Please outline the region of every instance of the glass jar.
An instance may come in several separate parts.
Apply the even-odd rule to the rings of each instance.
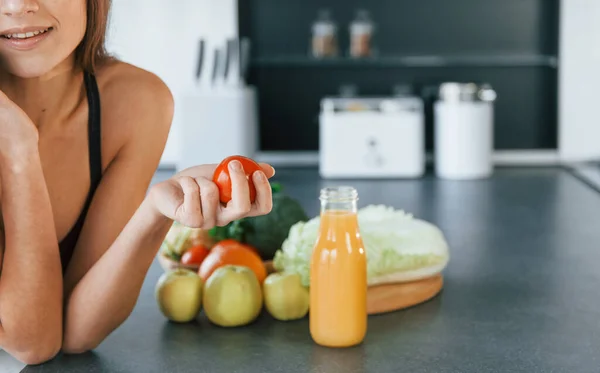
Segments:
[[[349,28],[350,34],[350,56],[354,58],[362,58],[372,56],[372,39],[374,31],[374,25],[370,18],[369,12],[361,9],[357,11],[355,19],[352,22]]]
[[[329,10],[325,9],[320,11],[317,19],[313,25],[312,30],[312,56],[317,58],[330,57],[334,57],[338,55],[337,34],[337,27],[335,23],[331,18]]]

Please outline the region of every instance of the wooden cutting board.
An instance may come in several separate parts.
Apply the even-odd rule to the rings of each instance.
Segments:
[[[412,282],[386,284],[375,286],[369,286],[367,293],[367,311],[369,315],[378,314],[395,311],[415,306],[431,299],[437,295],[443,288],[443,275],[436,275],[436,276]]]
[[[441,274],[425,279],[411,282],[386,284],[374,286],[369,286],[367,293],[367,311],[369,315],[380,314],[399,310],[415,306],[431,299],[437,295],[443,289],[443,277]],[[271,261],[265,263],[268,273],[275,272]]]

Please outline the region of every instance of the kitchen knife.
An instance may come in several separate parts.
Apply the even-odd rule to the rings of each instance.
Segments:
[[[214,53],[213,68],[211,80],[211,85],[214,87],[216,83],[217,77],[219,72],[220,58],[220,52],[218,48],[215,48]]]
[[[230,39],[227,39],[226,42],[225,46],[223,63],[222,70],[222,76],[223,82],[222,80],[223,85],[227,85],[228,81],[229,70],[229,66],[231,57],[231,46]]]
[[[249,63],[250,55],[250,40],[245,37],[240,40],[240,78],[242,85],[246,86],[247,78],[246,76]]]
[[[200,84],[202,74],[204,59],[204,52],[205,44],[204,39],[200,39],[199,44],[199,48],[197,65],[196,72],[196,82]]]
[[[234,87],[240,87],[240,49],[239,51],[240,46],[239,39],[235,38],[229,41],[230,51],[230,61],[229,72],[231,76],[229,79],[229,84]]]

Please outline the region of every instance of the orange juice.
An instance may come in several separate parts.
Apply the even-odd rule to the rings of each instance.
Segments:
[[[366,256],[358,225],[356,203],[358,199],[356,189],[349,187],[327,188],[321,191],[321,215],[320,230],[311,259],[310,276],[310,332],[313,339],[317,344],[330,347],[347,347],[362,343],[365,336],[367,327],[367,277]]]

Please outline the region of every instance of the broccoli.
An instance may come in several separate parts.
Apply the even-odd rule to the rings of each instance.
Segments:
[[[232,222],[224,227],[216,227],[211,230],[211,234],[216,240],[233,239],[247,244],[256,248],[264,260],[272,260],[276,251],[280,249],[282,244],[287,237],[290,229],[296,223],[301,221],[305,222],[309,219],[305,211],[298,201],[283,193],[279,184],[272,184],[273,196],[273,206],[272,210],[269,214],[261,216],[244,218]]]

